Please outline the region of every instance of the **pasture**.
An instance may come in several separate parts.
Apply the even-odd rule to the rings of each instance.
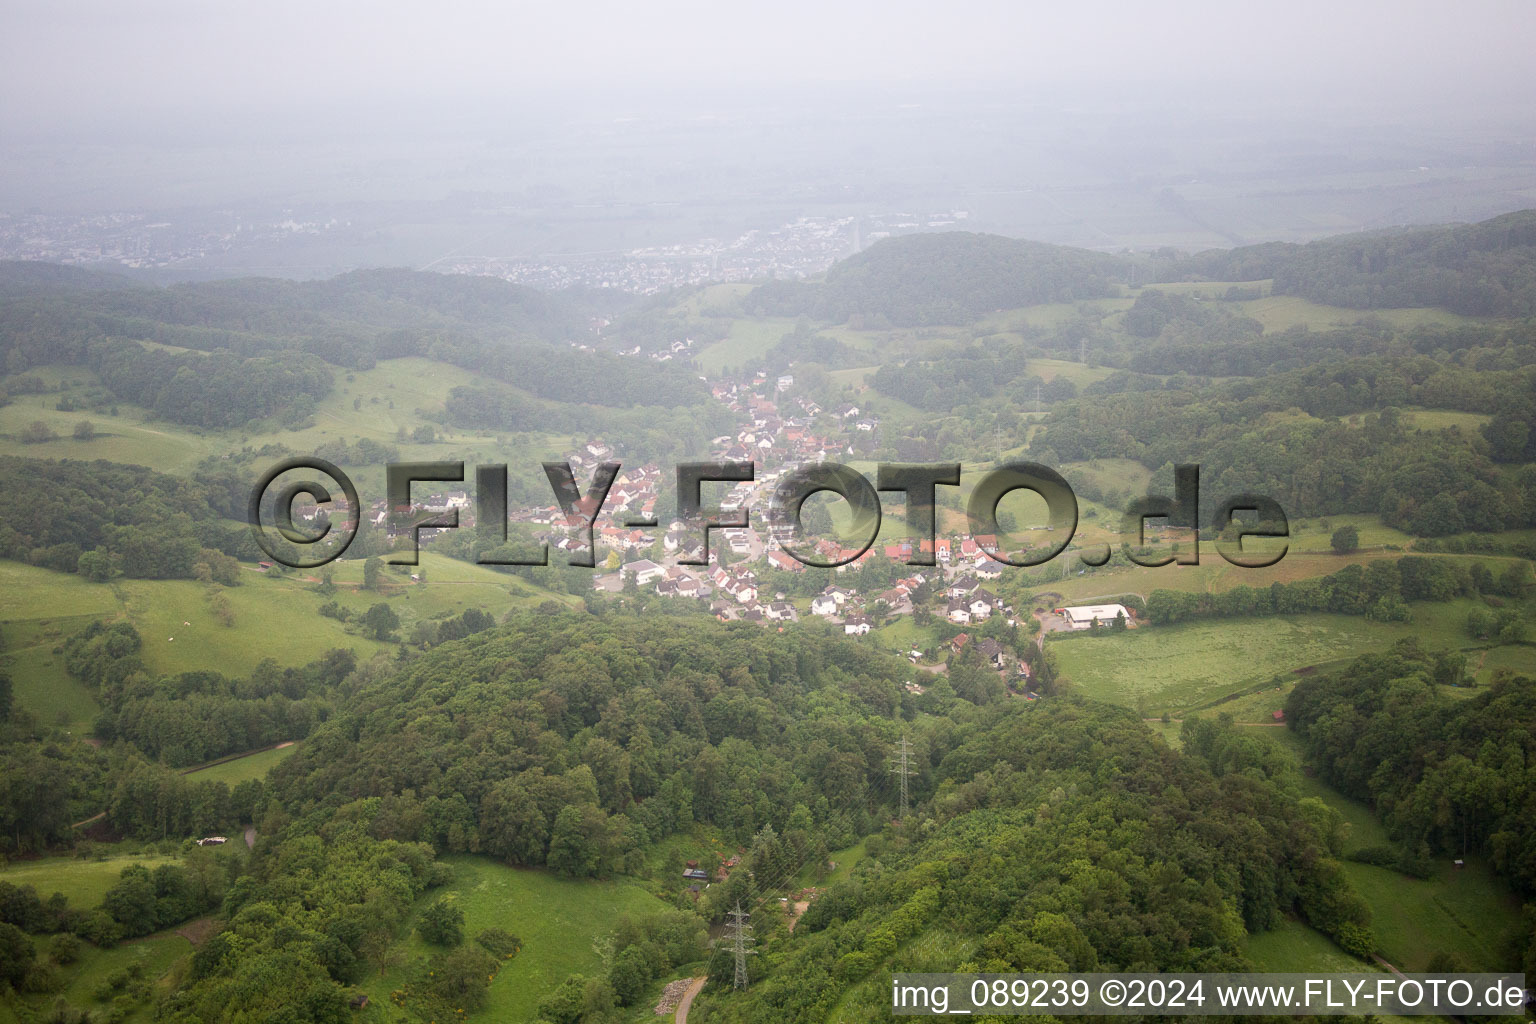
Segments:
[[[1278,972],[1355,973],[1377,969],[1375,965],[1358,959],[1342,951],[1331,939],[1299,920],[1287,918],[1270,930],[1249,935],[1245,944],[1245,952],[1257,971]]]
[[[406,574],[384,569],[385,588],[378,593],[361,590],[362,561],[334,562],[336,593],[327,597],[311,579],[296,574],[271,576],[244,565],[239,587],[211,589],[226,598],[233,613],[233,627],[221,623],[209,602],[210,587],[192,580],[119,580],[95,584],[79,576],[0,560],[0,634],[5,642],[0,667],[12,674],[18,703],[51,724],[61,724],[75,732],[87,731],[101,710],[89,689],[66,673],[61,646],[93,620],[128,620],[142,635],[141,657],[151,672],[166,674],[202,670],[239,674],[266,657],[287,668],[303,665],[336,648],[349,648],[362,661],[391,647],[317,611],[328,600],[358,614],[387,599],[403,623],[399,636],[406,637],[415,621],[460,614],[466,607],[479,607],[498,619],[514,608],[533,608],[547,600],[575,606],[578,597],[550,592],[526,580],[424,551],[420,563],[429,578],[418,586]]]
[[[1268,333],[1299,326],[1314,330],[1325,330],[1338,326],[1346,326],[1370,319],[1382,320],[1396,327],[1408,327],[1423,324],[1443,326],[1453,326],[1475,321],[1443,309],[1424,307],[1395,309],[1359,310],[1318,304],[1298,296],[1270,294],[1260,298],[1225,304],[1229,309],[1258,321]]]
[[[1519,965],[1504,962],[1505,937],[1521,923],[1521,900],[1480,858],[1468,857],[1464,868],[1455,868],[1449,856],[1436,857],[1431,877],[1419,880],[1393,870],[1345,860],[1344,867],[1354,889],[1370,904],[1380,955],[1404,972],[1424,971],[1432,957],[1441,952],[1458,954],[1477,971],[1516,969]],[[1341,813],[1350,826],[1345,852],[1391,842],[1385,829],[1368,806],[1348,798],[1316,778],[1302,776],[1298,796],[1319,798]],[[1250,950],[1267,959],[1259,965],[1265,970],[1311,970],[1326,939],[1314,933],[1304,937],[1296,930],[1312,931],[1299,924],[1250,939]],[[1300,747],[1290,730],[1265,728],[1252,730],[1296,753]],[[1292,955],[1302,957],[1295,967],[1277,957]]]
[[[232,788],[241,782],[263,778],[271,768],[295,753],[303,741],[296,741],[204,767],[188,773],[195,781],[206,782],[221,781]]]
[[[16,886],[33,885],[41,898],[46,899],[55,892],[64,893],[71,907],[89,909],[99,906],[106,893],[118,880],[124,867],[136,864],[150,868],[169,863],[179,863],[180,858],[157,855],[117,855],[98,860],[58,856],[15,862],[0,869],[0,880]]]
[[[534,1020],[539,1000],[572,974],[598,975],[604,968],[604,949],[619,915],[654,913],[668,907],[634,880],[582,881],[561,879],[544,871],[512,868],[485,857],[455,855],[441,858],[455,869],[454,881],[442,889],[430,891],[421,900],[417,910],[446,896],[465,912],[465,941],[473,943],[475,934],[494,925],[522,938],[522,950],[496,975],[480,1018],[491,1021]],[[403,965],[372,976],[359,986],[381,1007],[389,1006],[389,993],[407,981],[410,962],[434,951],[415,934],[413,922],[392,950],[404,955]]]
[[[1103,636],[1046,641],[1063,674],[1080,694],[1155,714],[1166,710],[1176,715],[1199,708],[1302,666],[1324,664],[1389,647],[1400,638],[1413,636],[1428,643],[1450,640],[1447,618],[1417,606],[1411,623],[1373,623],[1361,617],[1324,614],[1214,620],[1160,627],[1146,627]]]

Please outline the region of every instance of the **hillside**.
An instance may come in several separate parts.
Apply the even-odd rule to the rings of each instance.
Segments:
[[[257,278],[153,288],[102,289],[98,278],[40,272],[34,264],[0,264],[0,291],[14,294],[0,311],[0,352],[10,393],[42,388],[27,371],[46,366],[78,366],[96,373],[105,392],[93,404],[102,412],[114,401],[144,406],[166,420],[204,427],[231,428],[274,417],[288,424],[302,423],[333,390],[338,370],[367,370],[386,358],[425,357],[533,391],[548,403],[591,405],[606,408],[697,404],[705,395],[697,380],[678,365],[621,362],[614,356],[572,347],[591,335],[588,309],[570,296],[524,288],[495,279],[390,270],[362,271],[315,283]]]
[[[1115,280],[1123,274],[1124,264],[1115,258],[1086,250],[970,232],[944,232],[888,238],[833,266],[821,283],[775,282],[759,286],[744,302],[751,312],[779,316],[803,316],[839,323],[853,319],[874,325],[913,326],[968,323],[993,311],[1037,304],[1116,295]]]
[[[1320,303],[1357,309],[1439,306],[1467,316],[1524,317],[1536,315],[1536,211],[1527,210],[1468,225],[1420,227],[1327,238],[1307,244],[1273,243],[1198,254],[1179,267],[1221,281],[1273,280],[1274,293],[1301,296]]]
[[[781,635],[746,626],[567,616],[526,616],[443,647],[363,687],[269,776],[266,791],[286,820],[252,881],[242,884],[218,961],[193,974],[176,1000],[192,1020],[215,1020],[246,981],[275,964],[277,920],[237,909],[308,884],[321,850],[365,850],[368,841],[428,844],[442,854],[471,851],[576,880],[638,874],[658,894],[714,921],[739,900],[753,910],[774,956],[765,960],[750,999],[780,1020],[820,1020],[829,1006],[914,939],[939,928],[955,937],[921,961],[927,969],[1234,969],[1243,967],[1242,939],[1295,912],[1357,953],[1369,948],[1368,913],[1330,857],[1332,818],[1256,772],[1230,773],[1164,747],[1128,713],[1071,699],[1035,709],[1018,700],[980,709],[956,698],[901,695],[906,666],[844,638],[803,631]],[[803,867],[867,835],[874,859],[812,906],[792,939],[769,908]],[[677,852],[653,862],[651,854],[702,830],[745,852],[741,865],[690,902]],[[318,915],[288,951],[314,988],[323,977],[329,914],[348,915],[344,902]],[[887,766],[902,737],[917,751],[909,819],[888,825],[896,800]],[[638,989],[617,958],[595,978],[577,979],[625,1005]],[[540,1017],[556,1020],[562,985],[544,996]],[[512,907],[480,921],[519,931]],[[653,957],[635,965],[642,986],[658,969]],[[330,972],[337,981],[358,976],[348,965]]]

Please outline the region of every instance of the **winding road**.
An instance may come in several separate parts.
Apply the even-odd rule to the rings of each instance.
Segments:
[[[707,977],[697,977],[692,980],[678,1005],[675,1015],[675,1024],[686,1024],[688,1014],[695,996],[700,992],[707,981]]]

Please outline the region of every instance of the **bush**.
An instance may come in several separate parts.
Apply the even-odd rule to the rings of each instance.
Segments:
[[[522,939],[502,929],[493,927],[481,931],[476,937],[475,942],[488,952],[502,960],[510,959],[520,951]]]
[[[1347,554],[1357,549],[1359,545],[1359,537],[1357,528],[1352,525],[1346,525],[1335,530],[1330,537],[1330,545],[1333,551],[1338,554]]]
[[[1362,959],[1368,959],[1376,948],[1374,936],[1369,928],[1352,922],[1343,922],[1332,936],[1338,945],[1347,952]]]
[[[417,926],[418,933],[424,941],[435,945],[446,946],[457,946],[462,943],[465,918],[463,911],[453,904],[451,900],[445,898],[438,900],[426,908]]]
[[[1400,857],[1399,851],[1389,845],[1379,845],[1359,849],[1348,855],[1348,859],[1360,863],[1389,868],[1396,867]]]
[[[68,933],[62,933],[55,936],[50,942],[49,955],[54,962],[61,965],[73,964],[79,957],[81,949],[81,942],[76,936]]]
[[[44,421],[38,420],[29,424],[20,431],[20,440],[25,444],[32,444],[43,443],[53,440],[57,437]]]

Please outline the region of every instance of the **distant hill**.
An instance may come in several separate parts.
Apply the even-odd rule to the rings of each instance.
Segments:
[[[121,274],[39,261],[0,261],[0,300],[8,300],[50,292],[71,291],[112,291],[143,286],[131,278]]]
[[[52,264],[0,262],[0,295],[13,301],[38,303],[55,311],[65,305],[73,316],[96,318],[104,333],[121,335],[143,331],[148,324],[201,331],[288,338],[341,333],[365,334],[427,330],[475,337],[565,342],[587,334],[587,313],[578,296],[536,290],[493,278],[391,269],[357,271],[326,280],[308,281],[255,277],[173,285],[163,288],[141,286],[127,277]],[[203,342],[183,331],[181,337],[157,339],[189,348],[240,347],[228,337],[217,336]]]
[[[642,363],[577,349],[568,344],[591,337],[589,311],[581,295],[545,292],[490,278],[389,269],[360,271],[321,281],[250,278],[143,288],[125,279],[48,264],[3,263],[0,272],[0,366],[12,377],[46,364],[90,367],[114,398],[146,407],[173,421],[220,429],[282,413],[299,423],[335,383],[324,363],[355,370],[369,369],[380,359],[419,356],[459,366],[490,380],[523,387],[556,402],[624,408],[640,405],[691,406],[708,397],[695,375],[680,364]],[[190,351],[176,353],[140,345],[143,340]]]
[[[1527,210],[1468,225],[1424,227],[1332,237],[1305,244],[1273,243],[1198,254],[1182,264],[1179,270],[1222,282],[1274,278],[1274,293],[1296,295],[1324,304],[1359,309],[1439,306],[1464,315],[1506,317],[1536,316],[1536,210]]]
[[[1125,264],[1119,258],[1081,249],[970,232],[946,232],[885,239],[830,269],[823,283],[771,282],[758,287],[746,298],[746,309],[759,314],[801,316],[838,322],[857,317],[872,325],[915,326],[967,323],[999,309],[1114,295]]]

